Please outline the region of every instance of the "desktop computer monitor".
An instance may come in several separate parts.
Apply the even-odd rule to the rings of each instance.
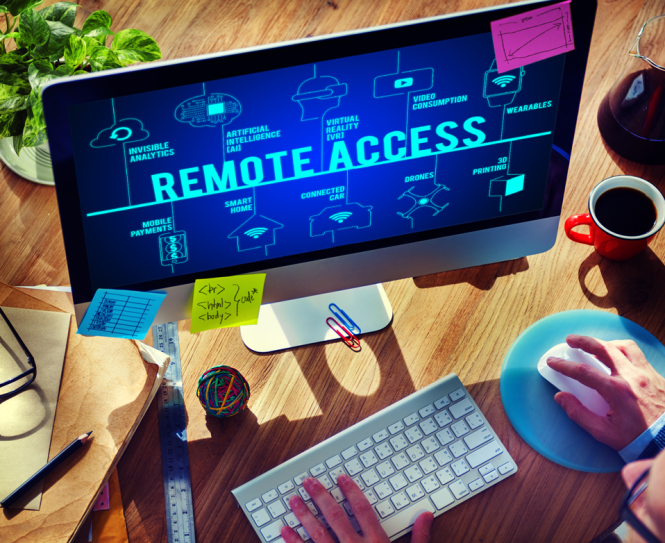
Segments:
[[[73,296],[79,321],[98,287],[168,291],[155,323],[187,318],[195,279],[265,272],[264,304],[296,299],[414,276],[512,259],[549,250],[555,241],[595,13],[595,2],[572,0],[569,18],[557,2],[527,2],[297,41],[57,80],[44,89],[43,99]],[[555,49],[574,35],[574,50],[498,73],[490,22],[550,6],[527,41],[544,40],[540,47]]]

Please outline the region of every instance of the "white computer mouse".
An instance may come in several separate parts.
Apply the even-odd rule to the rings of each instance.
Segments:
[[[610,375],[612,371],[596,358],[580,349],[572,348],[565,343],[561,343],[548,350],[540,359],[537,365],[539,374],[561,391],[568,392],[576,396],[583,405],[603,418],[609,410],[609,405],[597,391],[578,382],[554,370],[547,365],[547,357],[555,357],[580,363],[584,363],[601,370]]]

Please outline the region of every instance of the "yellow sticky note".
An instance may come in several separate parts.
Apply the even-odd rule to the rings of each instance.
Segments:
[[[208,279],[197,279],[195,282],[191,322],[191,334],[212,329],[257,324],[258,316],[264,288],[265,274],[252,274]]]

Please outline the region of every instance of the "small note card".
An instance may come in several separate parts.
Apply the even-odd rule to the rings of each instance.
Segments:
[[[251,274],[219,278],[196,280],[194,290],[191,324],[191,334],[211,329],[256,324],[263,293],[265,278],[265,274]]]
[[[158,291],[146,292],[106,289],[98,289],[95,294],[82,321],[77,333],[84,335],[136,339],[144,339],[153,322],[154,318],[166,295],[166,292]]]
[[[491,22],[491,28],[498,73],[501,73],[563,53],[573,50],[574,46],[573,34],[570,10],[570,0],[561,3],[533,10],[517,15]]]

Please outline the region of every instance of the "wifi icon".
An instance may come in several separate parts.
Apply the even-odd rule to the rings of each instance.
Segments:
[[[330,219],[339,223],[342,223],[352,215],[352,213],[350,212],[339,212],[335,214],[334,214],[329,217]]]
[[[511,75],[504,75],[496,78],[492,80],[493,83],[503,88],[505,87],[514,80],[516,79],[516,77]]]
[[[244,232],[244,234],[255,239],[257,239],[268,230],[267,228],[257,227],[259,228],[254,228]]]

